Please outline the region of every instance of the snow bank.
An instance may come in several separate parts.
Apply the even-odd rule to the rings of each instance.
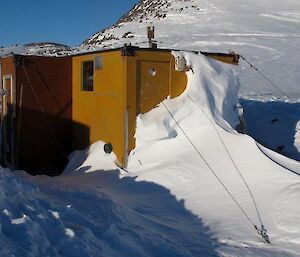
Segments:
[[[107,154],[103,151],[104,147],[104,142],[99,141],[86,148],[85,150],[72,152],[69,158],[69,162],[67,166],[64,171],[65,174],[74,172],[78,173],[79,172],[88,173],[92,171],[100,169],[104,171],[118,169],[118,167],[115,163],[117,159],[115,153]]]
[[[273,161],[284,168],[290,171],[300,175],[300,162],[294,160],[286,157],[267,148],[257,143],[258,147],[262,152],[263,153]]]
[[[300,180],[299,176],[278,165],[263,153],[252,138],[236,133],[233,128],[238,120],[236,108],[239,84],[236,69],[229,65],[219,63],[203,56],[178,51],[176,54],[184,56],[192,68],[188,73],[188,87],[182,95],[174,99],[167,99],[156,108],[138,117],[136,136],[137,146],[130,155],[127,171],[118,169],[114,163],[115,155],[106,155],[103,151],[103,143],[99,142],[84,151],[74,153],[63,175],[55,178],[15,175],[0,168],[0,230],[1,256],[130,256],[142,257],[165,256],[297,256],[300,251],[300,230],[299,217]],[[259,219],[250,195],[245,185],[235,169],[232,160],[239,169],[252,192],[264,224],[268,231],[272,244],[268,246],[255,230],[209,169],[208,164],[254,223],[259,225]],[[202,156],[198,155],[178,126],[183,129]],[[175,122],[169,113],[177,120]],[[286,159],[281,160],[286,165]]]
[[[101,170],[90,173],[78,172],[68,173],[56,178],[51,178],[43,176],[30,177],[26,174],[0,169],[0,256],[43,256],[56,257],[66,256],[70,257],[99,256],[115,257],[124,256],[142,257],[163,256],[183,256],[192,257],[197,255],[213,257],[217,256],[216,251],[216,241],[210,237],[209,231],[197,217],[185,209],[182,203],[177,201],[168,190],[153,183],[142,182],[138,183],[132,178],[119,179],[119,171],[105,171]],[[93,148],[93,153],[100,153],[99,149]]]
[[[173,52],[174,57],[180,56],[185,58],[188,66],[192,68],[192,72],[188,73],[188,83],[186,91],[182,94],[181,99],[189,96],[200,105],[203,111],[208,114],[222,127],[227,130],[233,131],[232,128],[239,124],[237,108],[238,104],[238,93],[240,86],[238,77],[239,75],[239,69],[232,65],[225,65],[220,62],[216,61],[201,54],[194,54],[183,52]],[[182,106],[177,107],[182,109]]]
[[[280,166],[268,157],[249,136],[239,134],[233,129],[239,120],[236,107],[238,103],[237,91],[239,87],[238,68],[212,60],[204,56],[185,52],[174,52],[175,57],[179,55],[185,58],[191,69],[187,74],[188,78],[187,88],[182,95],[174,99],[167,99],[156,108],[145,114],[138,116],[136,136],[137,146],[130,154],[127,171],[121,170],[121,177],[126,178],[132,177],[136,182],[153,183],[167,189],[179,201],[184,203],[184,207],[201,219],[217,241],[217,251],[221,256],[234,255],[252,256],[256,254],[260,256],[296,256],[300,246],[300,240],[297,236],[300,226],[296,221],[299,217],[298,213],[284,211],[288,208],[296,209],[295,199],[300,196],[297,189],[300,184],[299,176],[283,167],[290,167],[289,159],[282,159]],[[114,167],[113,160],[103,154],[103,144],[100,142],[92,147],[85,157],[89,156],[80,167],[88,167],[89,171],[102,171]],[[215,177],[219,178],[254,224],[260,226],[260,217],[267,229],[272,243],[271,247],[265,244],[263,239],[257,234],[252,225]],[[260,216],[258,216],[250,194],[235,167],[236,165],[251,191],[258,209]],[[180,128],[182,128],[202,156],[201,159]],[[215,174],[210,171],[209,165]]]
[[[59,213],[62,213],[64,217],[72,211],[63,205],[59,206],[40,190],[36,182],[30,182],[25,174],[22,175],[16,171],[14,175],[10,170],[0,168],[0,242],[1,246],[0,251],[0,256],[6,257],[7,256],[72,256],[69,254],[72,247],[68,237],[64,235],[64,230],[67,223],[64,224],[59,217]]]
[[[299,177],[274,162],[259,150],[255,141],[247,135],[241,135],[236,133],[233,128],[238,120],[236,108],[238,83],[237,72],[232,66],[220,63],[209,59],[203,56],[183,52],[174,54],[184,56],[192,70],[188,72],[188,86],[185,92],[179,97],[175,99],[168,99],[151,111],[138,117],[136,138],[138,147],[132,151],[129,161],[128,169],[129,173],[123,173],[124,176],[136,176],[137,181],[150,181],[168,188],[177,199],[184,202],[186,208],[199,216],[223,245],[219,248],[223,254],[235,252],[239,256],[254,256],[258,251],[260,256],[269,255],[272,251],[272,256],[282,256],[282,250],[288,256],[295,256],[299,248],[300,239],[289,240],[295,236],[294,231],[300,229],[300,224],[289,222],[289,217],[293,220],[299,216],[295,213],[287,213],[282,210],[293,203],[280,200],[287,189],[291,187],[289,194],[293,195],[292,199],[300,196],[297,190],[291,188],[300,181]],[[251,190],[265,226],[268,230],[272,243],[272,249],[266,246],[238,207],[212,173],[206,164],[208,164],[254,223],[259,226],[259,219],[250,195],[242,179],[235,168],[235,164]],[[202,160],[168,112],[170,111],[202,156]],[[290,230],[291,225],[298,228]],[[284,222],[281,216],[285,215]]]
[[[203,112],[212,120],[228,131],[235,133],[234,128],[239,122],[237,109],[238,101],[237,93],[239,88],[238,72],[238,68],[231,65],[223,65],[219,62],[200,54],[196,54],[185,52],[173,52],[174,57],[180,56],[185,58],[191,70],[188,74],[188,82],[186,90],[182,95],[175,99],[168,99],[163,102],[171,108],[173,113],[178,115],[179,120],[192,116],[193,122],[188,128],[193,133],[197,132],[194,125],[202,121],[198,114]],[[144,115],[139,115],[137,121],[136,142],[137,146],[133,153],[134,155],[142,146],[146,148],[155,141],[174,138],[178,135],[178,129],[163,105],[159,105],[159,108],[156,108]]]

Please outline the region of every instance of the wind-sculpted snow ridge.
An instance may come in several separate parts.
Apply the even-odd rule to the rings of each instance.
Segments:
[[[218,250],[221,256],[297,256],[300,249],[300,240],[296,234],[300,231],[299,214],[295,209],[300,207],[296,198],[300,196],[297,189],[300,184],[299,166],[285,158],[281,158],[280,165],[269,158],[276,155],[270,151],[263,153],[254,140],[246,135],[237,134],[232,128],[237,122],[237,115],[236,111],[238,82],[235,69],[202,56],[185,53],[178,53],[183,55],[193,70],[188,72],[188,88],[179,98],[166,100],[156,108],[145,114],[139,116],[136,135],[137,143],[136,149],[132,151],[129,161],[128,172],[122,172],[123,176],[135,176],[137,181],[153,182],[167,188],[180,201],[184,201],[186,208],[201,218],[208,226],[219,243]],[[235,169],[231,157],[250,188],[271,241],[271,245],[266,245],[237,206],[207,166],[208,164],[255,224],[259,225],[259,219],[249,193],[241,178]],[[202,155],[201,159],[164,106],[165,105]],[[227,153],[221,141],[227,146]],[[218,133],[214,130],[216,125]],[[292,212],[286,211],[290,208]]]
[[[184,56],[192,70],[188,72],[188,85],[186,91],[180,96],[174,99],[168,99],[149,112],[138,116],[136,134],[137,146],[131,153],[126,171],[118,169],[113,163],[114,157],[103,153],[103,143],[97,143],[85,152],[75,154],[67,175],[73,181],[80,176],[82,185],[90,185],[91,180],[98,184],[97,188],[106,192],[112,197],[113,201],[125,206],[138,204],[134,211],[161,224],[169,224],[175,219],[178,223],[182,218],[175,218],[182,210],[172,210],[172,214],[164,211],[169,208],[169,200],[164,194],[156,193],[150,185],[156,185],[167,190],[178,202],[183,203],[184,209],[194,214],[205,226],[205,230],[208,234],[192,231],[184,236],[200,240],[208,237],[210,241],[201,246],[201,250],[193,248],[193,243],[174,253],[169,253],[169,257],[181,253],[185,256],[191,256],[186,251],[192,248],[194,256],[201,256],[201,251],[206,248],[206,256],[297,256],[300,249],[300,240],[298,236],[300,229],[298,207],[300,177],[295,173],[300,173],[299,165],[286,158],[280,158],[274,153],[259,147],[253,139],[246,135],[238,134],[233,128],[238,121],[237,112],[235,107],[238,102],[237,91],[239,87],[238,68],[212,60],[204,56],[183,52],[174,52],[174,55]],[[215,173],[254,223],[259,225],[259,219],[247,188],[235,169],[230,158],[232,158],[250,188],[271,241],[271,245],[266,244],[247,220],[241,211],[208,168],[207,163],[211,166]],[[104,172],[98,170],[120,170],[121,180],[132,179],[130,184],[120,189],[117,182],[107,178]],[[178,126],[177,122],[204,158],[200,158]],[[145,183],[135,197],[130,192],[136,188],[135,183]],[[99,176],[99,183],[94,179],[89,180],[89,176]],[[151,225],[147,230],[154,231],[158,228]],[[219,134],[227,148],[227,153],[218,135]],[[152,197],[141,194],[141,191],[150,193]],[[150,250],[143,243],[141,248]],[[159,248],[164,249],[164,241]],[[151,252],[148,256],[157,256]],[[141,198],[138,202],[136,196]]]

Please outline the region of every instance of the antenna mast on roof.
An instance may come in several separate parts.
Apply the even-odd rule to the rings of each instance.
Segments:
[[[149,41],[149,48],[156,49],[157,47],[157,43],[154,42],[155,34],[155,27],[153,26],[148,26],[147,29],[147,33]]]

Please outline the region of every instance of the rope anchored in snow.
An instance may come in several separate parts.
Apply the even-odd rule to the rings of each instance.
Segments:
[[[257,225],[255,224],[243,208],[230,191],[222,181],[216,173],[208,162],[200,152],[193,142],[184,130],[180,125],[178,121],[175,118],[164,102],[162,102],[162,104],[165,108],[171,117],[182,132],[189,142],[193,147],[197,153],[198,155],[203,161],[221,185],[228,194],[233,201],[238,207],[247,219],[253,226],[260,236],[268,243],[270,243],[269,236],[268,238],[267,232],[263,225],[261,225],[261,229],[258,229]],[[259,214],[260,222],[261,220],[260,216]]]
[[[216,126],[209,116],[204,110],[202,107],[197,104],[195,100],[188,95],[187,94],[187,98],[188,98],[199,108],[209,121],[213,127],[217,134],[222,144],[236,171],[239,175],[248,191],[251,198],[257,214],[261,227],[261,229],[258,229],[258,226],[254,224],[255,223],[251,221],[252,224],[259,235],[263,237],[264,240],[268,243],[270,243],[269,236],[268,238],[267,231],[264,226],[262,220],[258,207],[252,192],[249,186],[231,155],[228,148],[225,143],[223,139]]]
[[[243,177],[234,161],[230,154],[228,149],[225,144],[225,143],[214,124],[213,123],[203,110],[202,110],[214,127],[226,151],[240,176],[245,184],[254,204],[259,220],[261,225],[261,229],[258,228],[258,227],[252,220],[237,200],[215,172],[212,167],[200,152],[193,142],[181,126],[172,113],[168,108],[164,102],[160,102],[164,107],[170,116],[174,121],[178,127],[192,146],[196,152],[197,154],[203,161],[218,181],[223,188],[238,207],[246,218],[251,224],[257,232],[263,239],[265,242],[270,243],[269,236],[268,238],[267,231],[262,222],[262,220],[256,203],[253,195],[250,189],[250,188]],[[192,99],[188,96],[190,99],[192,101],[198,106]],[[202,109],[200,106],[198,107]]]
[[[261,229],[259,229],[255,224],[254,227],[257,232],[266,242],[270,244],[271,243],[269,237],[267,233],[267,231],[264,226],[263,224],[261,227]]]

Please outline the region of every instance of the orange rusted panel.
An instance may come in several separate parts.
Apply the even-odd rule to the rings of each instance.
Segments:
[[[6,127],[3,132],[4,137],[7,138],[5,144],[2,144],[2,164],[13,168],[24,169],[33,174],[45,173],[50,175],[61,173],[67,162],[67,157],[71,150],[71,130],[72,126],[71,93],[71,57],[50,57],[30,56],[12,55],[1,59],[2,77],[4,81],[4,87],[7,88],[11,85],[7,93],[1,98],[7,109],[2,112],[6,118],[3,120]]]

